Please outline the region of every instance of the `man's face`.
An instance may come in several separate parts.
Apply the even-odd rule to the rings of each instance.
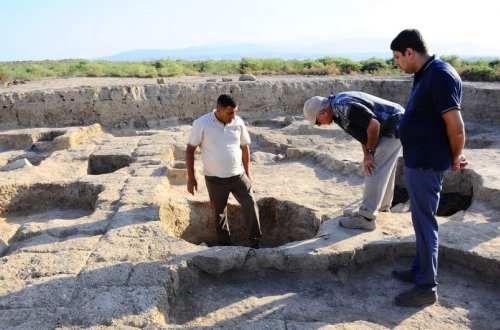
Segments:
[[[321,110],[316,117],[316,123],[314,123],[318,126],[331,124],[331,121],[326,110]]]
[[[326,115],[325,117],[326,112],[323,110],[321,110],[316,116],[316,125],[319,126],[326,124],[325,119]]]
[[[412,68],[410,52],[406,50],[405,54],[400,53],[402,52],[397,51],[393,51],[393,55],[395,63],[403,72],[408,73],[414,73]]]
[[[234,120],[236,115],[237,107],[225,106],[227,107],[217,107],[216,111],[218,119],[225,124],[229,124],[230,123]]]

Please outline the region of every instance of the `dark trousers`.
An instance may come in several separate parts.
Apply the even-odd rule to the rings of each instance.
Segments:
[[[416,257],[414,258],[412,270],[415,276],[417,286],[424,291],[436,291],[437,287],[438,253],[439,240],[438,237],[438,224],[436,219],[436,215],[439,203],[444,171],[439,171],[416,169],[405,167],[405,177],[407,189],[409,194],[412,219],[416,237]]]
[[[245,220],[250,225],[249,240],[261,239],[261,234],[258,207],[254,195],[251,181],[244,172],[243,174],[227,178],[221,178],[213,176],[205,176],[206,185],[211,203],[213,207],[219,244],[226,245],[231,243],[229,224],[227,216],[227,204],[230,192],[241,205]]]

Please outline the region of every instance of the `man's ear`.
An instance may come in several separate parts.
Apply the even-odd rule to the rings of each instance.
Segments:
[[[414,50],[411,48],[406,48],[405,53],[404,55],[411,56],[414,54]]]

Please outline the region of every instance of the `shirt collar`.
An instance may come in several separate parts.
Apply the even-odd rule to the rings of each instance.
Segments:
[[[432,55],[424,64],[420,69],[419,71],[415,73],[415,78],[417,78],[418,79],[436,59],[436,55]]]
[[[338,115],[335,109],[335,107],[334,105],[336,97],[339,94],[335,94],[331,95],[327,98],[321,102],[321,106],[323,110],[329,106],[331,107],[334,117],[338,117]]]
[[[217,118],[215,114],[216,113],[216,109],[214,109],[210,114],[210,118],[215,122],[223,126],[227,126]]]

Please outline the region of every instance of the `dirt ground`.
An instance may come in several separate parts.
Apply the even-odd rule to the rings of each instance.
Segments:
[[[315,270],[314,260],[299,262],[291,272],[272,268],[249,270],[231,270],[215,275],[201,272],[186,280],[185,287],[173,302],[169,321],[179,328],[297,329],[380,329],[384,328],[467,329],[483,329],[496,328],[500,325],[498,278],[482,275],[446,255],[441,258],[439,277],[439,303],[421,308],[401,308],[394,305],[394,296],[411,286],[393,279],[390,275],[392,268],[407,267],[410,263],[413,245],[408,248],[396,245],[395,250],[388,249],[369,262],[346,266],[332,264],[326,269]],[[311,245],[308,254],[321,253],[329,249],[328,243],[317,243],[319,237],[330,234],[336,235],[335,244],[346,247],[371,242],[390,241],[394,237],[411,238],[412,230],[409,211],[402,205],[396,206],[390,215],[381,214],[378,220],[381,227],[371,236],[362,231],[342,229],[337,223],[345,208],[356,208],[362,195],[363,177],[359,171],[361,147],[335,126],[311,130],[300,121],[284,126],[291,118],[276,118],[249,121],[253,144],[253,168],[257,198],[270,196],[302,205],[318,211],[326,221],[314,239],[286,244],[283,249]],[[452,216],[441,218],[442,226],[456,232],[461,230],[459,223],[468,220],[463,211],[454,210]],[[498,240],[498,212],[486,221],[493,230],[490,243],[497,244]],[[450,232],[441,240],[459,242],[461,234]],[[188,199],[198,200],[207,199],[202,181],[198,194]],[[479,221],[480,213],[467,206],[469,212]],[[343,165],[336,170],[331,167],[335,160],[341,160]],[[256,251],[259,260],[259,253],[272,254],[271,248]],[[295,149],[303,151],[301,155],[294,159]],[[327,155],[332,157],[328,160],[322,159]],[[311,150],[318,152],[311,156]],[[350,257],[356,259],[356,253]]]
[[[355,209],[363,194],[362,154],[360,145],[337,127],[309,128],[301,116],[261,116],[257,118],[245,118],[252,138],[251,151],[255,193],[259,202],[264,237],[262,249],[252,250],[243,241],[246,228],[234,197],[230,199],[230,219],[236,245],[228,247],[215,246],[210,208],[199,155],[195,158],[200,187],[194,197],[188,194],[185,187],[184,150],[190,126],[186,124],[143,130],[113,130],[95,125],[79,127],[33,128],[0,132],[0,256],[0,329],[500,329],[500,178],[497,164],[500,160],[500,134],[495,124],[466,122],[468,140],[465,152],[471,164],[463,173],[446,173],[444,187],[450,215],[437,217],[440,227],[439,302],[420,308],[401,308],[394,304],[394,296],[411,286],[390,277],[391,269],[408,266],[414,253],[414,237],[409,210],[401,189],[397,191],[397,203],[390,212],[378,215],[376,231],[349,230],[338,226],[345,209]],[[18,159],[29,159],[33,165],[10,170],[4,168]],[[24,146],[25,135],[52,137],[46,140]],[[402,173],[398,170],[396,186],[403,189]],[[453,203],[457,196],[466,200]]]
[[[415,328],[436,329],[493,329],[498,322],[498,298],[499,290],[492,284],[479,281],[477,276],[462,268],[454,269],[452,265],[442,265],[439,276],[440,290],[440,299],[438,305],[422,308],[402,308],[394,305],[393,297],[400,292],[412,286],[392,279],[388,276],[394,266],[405,267],[410,260],[402,259],[389,262],[385,260],[364,265],[352,271],[338,270],[315,272],[287,273],[271,270],[256,272],[230,271],[217,278],[201,274],[198,281],[187,287],[175,302],[172,313],[172,323],[178,324],[180,328],[188,327],[276,329],[394,329],[411,329]]]

